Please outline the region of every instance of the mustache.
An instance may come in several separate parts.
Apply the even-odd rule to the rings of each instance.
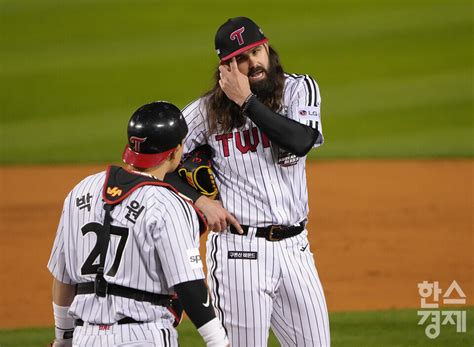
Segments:
[[[258,66],[257,67],[253,67],[249,69],[247,76],[250,77],[252,75],[257,73],[262,72],[268,76],[268,72],[265,68]]]
[[[260,101],[265,102],[265,100],[272,98],[277,84],[278,74],[277,76],[276,68],[270,64],[268,69],[259,65],[249,69],[248,74],[249,78],[253,73],[263,72],[266,77],[258,81],[249,80],[251,90],[253,94],[257,95]]]

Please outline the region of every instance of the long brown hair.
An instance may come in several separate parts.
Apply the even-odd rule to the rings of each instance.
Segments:
[[[239,106],[228,98],[219,85],[219,80],[220,76],[218,66],[214,75],[215,84],[212,89],[204,94],[206,111],[209,130],[208,137],[218,131],[230,132],[232,129],[241,127],[245,124],[246,116],[242,114]],[[277,52],[270,46],[268,46],[269,61],[268,78],[272,88],[266,93],[260,93],[253,91],[257,95],[258,99],[275,112],[279,111],[281,106],[284,83],[284,71],[279,59]]]

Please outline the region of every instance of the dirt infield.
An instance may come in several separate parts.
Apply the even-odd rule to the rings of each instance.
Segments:
[[[424,280],[438,281],[444,290],[454,279],[459,283],[467,296],[470,306],[474,297],[473,222],[473,160],[433,161],[326,161],[307,164],[311,211],[309,228],[312,239],[312,248],[324,286],[330,311],[419,307],[417,283]],[[0,328],[35,326],[48,326],[52,324],[50,289],[51,278],[46,267],[63,200],[68,191],[84,176],[102,170],[105,166],[88,166],[62,167],[0,167]]]

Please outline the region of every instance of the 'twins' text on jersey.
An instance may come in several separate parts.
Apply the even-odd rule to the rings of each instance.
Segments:
[[[296,225],[306,218],[308,211],[308,204],[305,167],[305,157],[299,158],[271,143],[262,131],[249,119],[243,127],[227,133],[221,132],[208,136],[208,131],[204,99],[200,98],[189,105],[182,111],[190,129],[185,141],[185,153],[202,144],[208,143],[216,153],[213,159],[213,168],[224,208],[234,214],[241,224],[255,226],[264,226],[273,224],[288,225]],[[285,74],[285,81],[282,107],[279,114],[315,128],[321,134],[313,147],[320,146],[323,142],[320,108],[321,100],[317,83],[307,75],[295,75]]]

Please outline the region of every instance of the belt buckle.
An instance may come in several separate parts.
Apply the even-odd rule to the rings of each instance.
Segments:
[[[279,241],[280,239],[281,238],[276,238],[273,236],[273,232],[276,230],[282,230],[282,227],[278,225],[272,225],[268,234],[268,241]]]

